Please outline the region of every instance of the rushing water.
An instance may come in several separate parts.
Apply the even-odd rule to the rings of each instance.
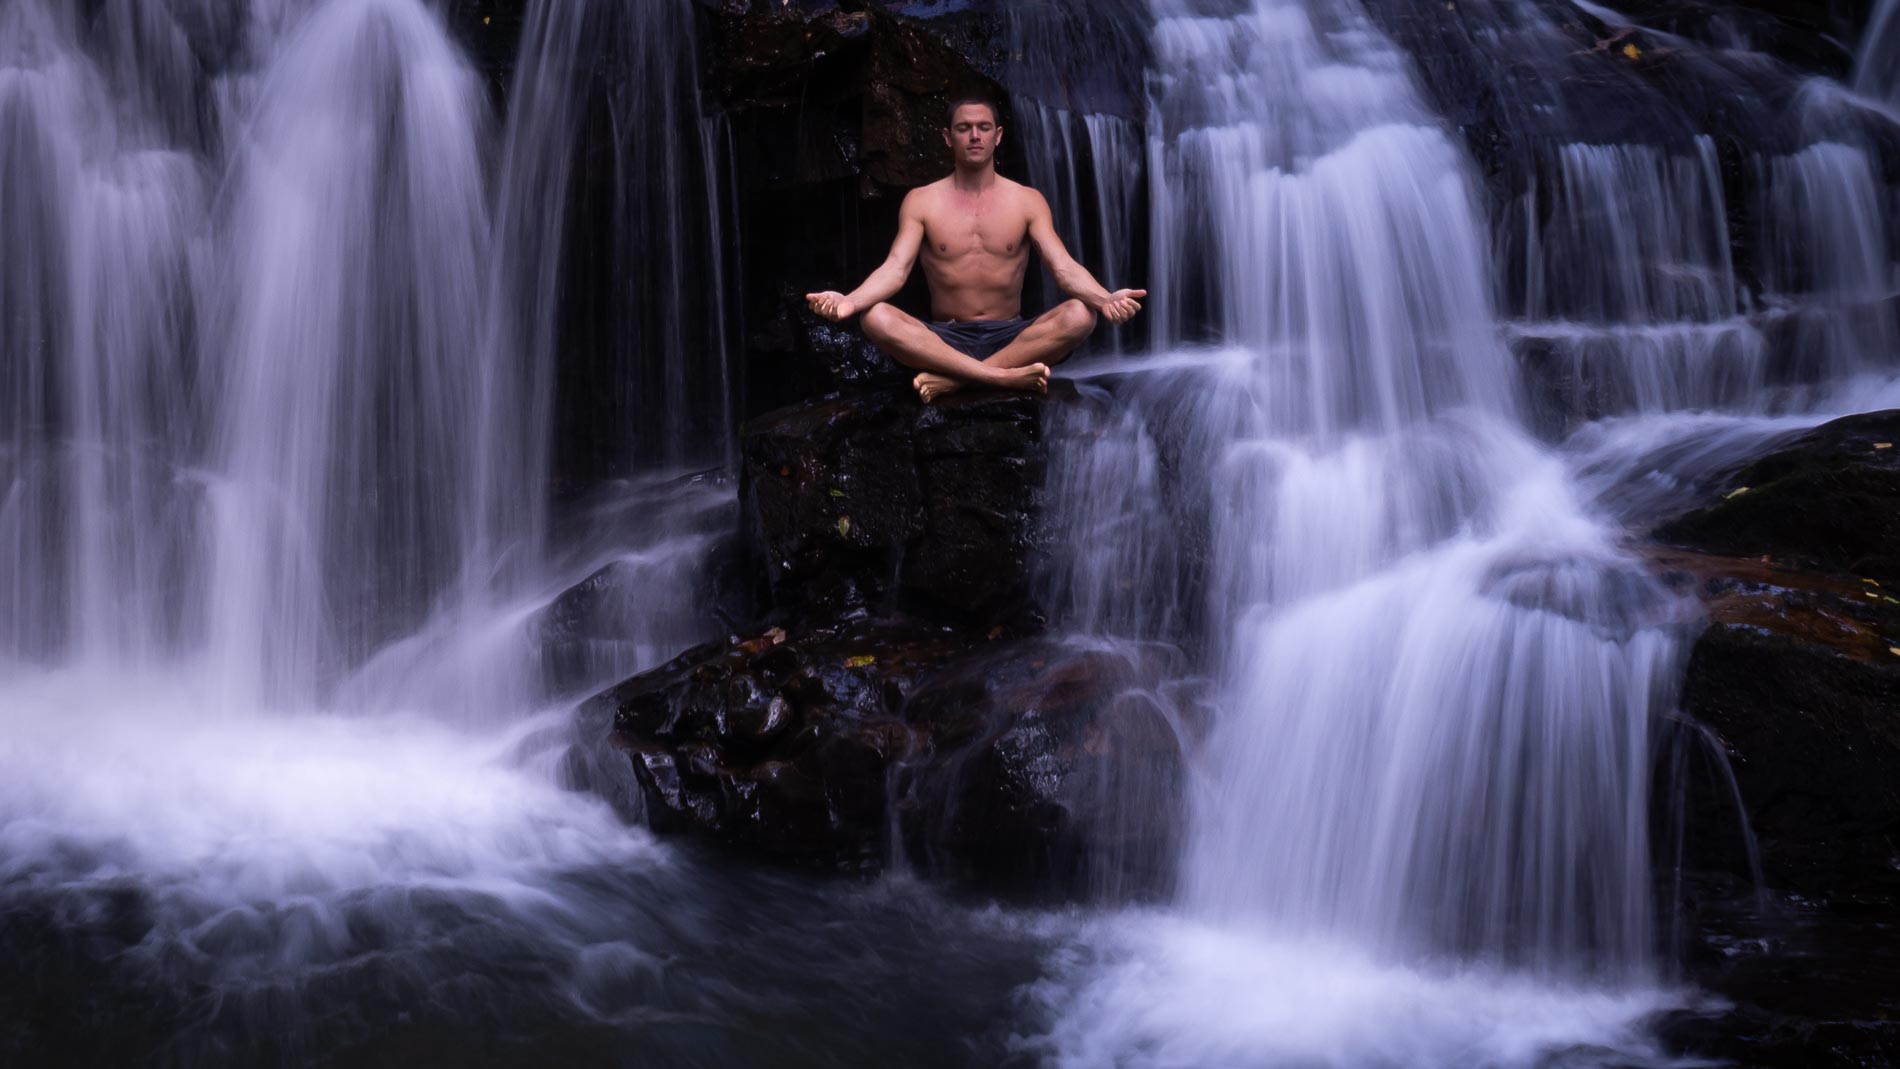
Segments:
[[[1855,89],[1871,97],[1893,103],[1900,94],[1900,4],[1892,0],[1877,0],[1856,56],[1853,83]]]
[[[684,0],[530,2],[504,114],[497,116],[437,5],[421,0],[0,0],[0,936],[9,1063],[403,1063],[1454,1067],[1673,1064],[1652,1015],[1708,1007],[1674,975],[1652,876],[1649,788],[1695,612],[1659,588],[1624,546],[1631,528],[1773,437],[1837,413],[1896,403],[1894,203],[1880,152],[1894,4],[1881,3],[1850,88],[1793,76],[1732,45],[1657,34],[1598,4],[1464,0],[1432,39],[1387,0],[1173,0],[1012,6],[1008,22],[1016,143],[1076,250],[1109,281],[1154,291],[1142,324],[1071,368],[1097,403],[1059,409],[1050,479],[1060,546],[1045,587],[1059,627],[1089,636],[1178,642],[1212,697],[1194,758],[1174,902],[1045,914],[953,903],[901,879],[867,888],[751,871],[653,839],[619,819],[626,769],[570,700],[709,636],[707,551],[734,523],[730,482],[681,467],[729,462],[742,392],[725,359],[734,313],[724,126],[700,106],[695,10]],[[1577,48],[1574,21],[1663,41],[1704,86],[1759,105],[1718,136],[1651,82]],[[1504,89],[1496,118],[1523,153],[1483,175],[1447,112],[1470,69]]]

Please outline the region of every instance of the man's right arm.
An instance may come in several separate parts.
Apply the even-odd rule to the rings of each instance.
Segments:
[[[869,275],[862,284],[849,294],[841,294],[834,291],[807,294],[808,304],[815,313],[833,321],[842,321],[894,296],[901,290],[915,264],[924,235],[923,190],[914,190],[906,196],[900,209],[898,234],[884,263]]]

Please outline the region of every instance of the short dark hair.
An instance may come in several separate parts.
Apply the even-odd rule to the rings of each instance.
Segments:
[[[973,94],[954,97],[948,102],[944,112],[946,129],[954,122],[955,114],[960,107],[968,105],[980,105],[988,108],[996,125],[1000,126],[1002,115],[1000,107],[994,99],[985,94]]]

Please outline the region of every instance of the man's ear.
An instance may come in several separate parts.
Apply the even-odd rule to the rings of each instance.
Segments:
[[[945,146],[954,149],[955,145],[950,129],[946,127],[941,129],[941,135]]]

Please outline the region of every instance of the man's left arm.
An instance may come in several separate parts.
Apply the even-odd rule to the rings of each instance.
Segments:
[[[1095,279],[1092,274],[1070,255],[1054,230],[1052,215],[1046,200],[1040,193],[1030,190],[1030,237],[1064,295],[1078,299],[1111,323],[1124,324],[1140,310],[1139,299],[1147,297],[1147,290],[1127,289],[1110,292]]]

